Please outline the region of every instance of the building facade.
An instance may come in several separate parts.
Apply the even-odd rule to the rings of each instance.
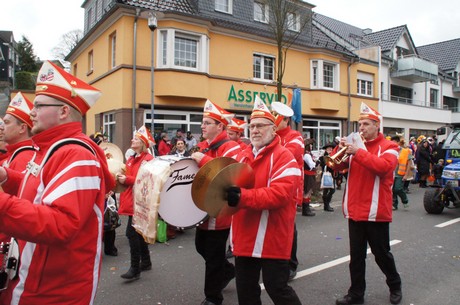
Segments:
[[[294,1],[297,5],[296,10],[289,12],[287,20],[291,21],[287,32],[300,32],[298,39],[288,50],[285,72],[282,83],[283,91],[282,96],[278,97],[276,76],[278,56],[278,49],[271,29],[271,9],[265,1],[243,0],[112,1],[88,0],[81,5],[85,10],[84,37],[68,56],[73,74],[100,89],[104,94],[86,116],[87,134],[101,130],[107,133],[112,141],[123,149],[127,149],[133,131],[143,124],[150,126],[153,112],[155,134],[166,129],[172,136],[177,129],[189,130],[198,138],[201,132],[200,127],[204,102],[209,99],[244,120],[248,120],[256,94],[268,104],[276,100],[288,103],[293,90],[300,90],[302,119],[299,129],[309,137],[316,138],[318,148],[338,136],[352,132],[359,114],[359,108],[362,101],[378,109],[379,92],[379,59],[373,54],[361,58],[329,37],[312,22],[313,5],[300,1]],[[155,12],[158,19],[157,28],[152,32],[147,24],[150,12]],[[365,80],[365,90],[361,92],[358,85]],[[306,17],[308,21],[305,27],[300,28]]]

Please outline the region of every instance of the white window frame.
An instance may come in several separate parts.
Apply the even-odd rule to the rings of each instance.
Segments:
[[[110,142],[113,140],[114,136],[114,134],[112,134],[112,130],[115,130],[116,126],[115,116],[115,112],[108,112],[103,114],[103,133],[107,135],[109,142]]]
[[[233,14],[233,0],[215,0],[215,11],[221,12],[229,14]],[[225,8],[226,6],[226,10]]]
[[[271,55],[264,54],[258,53],[254,53],[253,56],[253,78],[256,80],[264,81],[269,82],[274,80],[276,76],[275,73],[276,57]],[[265,59],[271,59],[273,64],[272,67],[273,70],[272,74],[272,78],[265,78],[266,67],[265,66]],[[260,62],[260,71],[257,72],[259,72],[261,77],[256,77],[255,74],[254,59],[255,57],[259,57],[261,58]]]
[[[94,68],[94,54],[93,50],[90,50],[88,53],[88,69],[87,74],[91,74],[93,72]]]
[[[340,81],[340,74],[339,63],[335,62],[318,59],[311,59],[310,62],[310,79],[311,77],[310,85],[312,89],[317,89],[338,91],[340,87],[339,79]],[[328,80],[324,68],[328,66],[332,66],[333,70],[332,71],[333,75],[331,80]],[[327,81],[332,81],[332,87],[326,85]]]
[[[116,32],[114,32],[109,36],[110,42],[110,68],[114,68],[116,65]]]
[[[287,25],[288,29],[292,31],[299,32],[300,30],[300,16],[297,14],[292,12],[288,12],[287,15]]]
[[[162,28],[159,32],[158,39],[160,40],[157,44],[157,58],[158,68],[170,68],[201,72],[208,72],[208,57],[209,49],[208,51],[209,40],[207,36],[203,34],[174,29]],[[175,64],[175,47],[176,37],[182,37],[186,39],[190,39],[196,41],[196,67],[188,67]]]
[[[268,24],[269,22],[269,9],[268,4],[256,1],[254,1],[254,19],[255,21]]]
[[[357,94],[363,96],[367,96],[371,97],[373,96],[374,82],[374,77],[372,74],[361,72],[358,71],[357,78]]]

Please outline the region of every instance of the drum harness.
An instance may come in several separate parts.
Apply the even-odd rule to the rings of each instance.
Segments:
[[[225,143],[231,140],[229,139],[224,139],[220,141],[216,143],[215,143],[207,148],[201,151],[201,152],[205,154],[206,153],[211,150],[215,151],[216,150]]]
[[[0,291],[5,290],[7,287],[9,280],[15,279],[18,275],[19,267],[18,269],[20,256],[18,242],[13,236],[9,242],[0,244],[0,254],[6,254],[3,259],[0,266]],[[40,165],[39,165],[34,162],[36,155],[35,153],[32,160],[28,162],[26,169],[27,170],[21,190],[19,194],[22,194],[27,180],[30,174],[33,174],[36,178],[45,164],[58,148],[68,144],[76,144],[82,146],[92,152],[97,158],[97,155],[93,148],[87,143],[79,139],[73,138],[67,138],[56,142],[50,147]],[[32,146],[25,146],[16,150],[8,161],[8,165],[21,151],[30,150],[38,150]]]

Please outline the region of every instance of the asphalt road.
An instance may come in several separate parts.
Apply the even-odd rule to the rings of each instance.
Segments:
[[[411,185],[410,208],[394,211],[391,229],[392,252],[403,281],[403,305],[460,305],[460,221],[460,209],[445,210],[441,215],[429,215],[424,211],[422,202],[424,190],[415,185]],[[168,243],[150,245],[153,269],[142,273],[141,279],[128,283],[119,277],[129,268],[129,246],[122,227],[117,229],[116,245],[120,251],[117,257],[104,256],[100,282],[95,305],[135,305],[139,304],[176,305],[199,305],[204,298],[203,291],[204,263],[201,257],[196,253],[194,245],[194,229],[186,230]],[[341,212],[342,191],[337,191],[333,200],[334,212],[323,212],[322,205],[315,208],[317,216],[313,217],[304,217],[298,214],[297,220],[298,238],[298,256],[300,263],[297,277],[291,283],[304,305],[318,305],[335,304],[335,299],[345,294],[349,286],[348,257],[349,253],[347,223]],[[367,305],[376,305],[389,304],[389,295],[384,276],[376,264],[373,255],[368,254],[366,275],[367,285],[365,300]],[[234,280],[224,291],[224,305],[236,305],[237,301]],[[273,304],[266,292],[262,290],[262,304]]]

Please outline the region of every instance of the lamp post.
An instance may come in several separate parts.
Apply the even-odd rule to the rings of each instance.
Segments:
[[[148,13],[148,26],[151,31],[151,132],[154,136],[155,129],[154,128],[154,31],[156,30],[157,26],[157,18],[156,13],[152,11]]]

